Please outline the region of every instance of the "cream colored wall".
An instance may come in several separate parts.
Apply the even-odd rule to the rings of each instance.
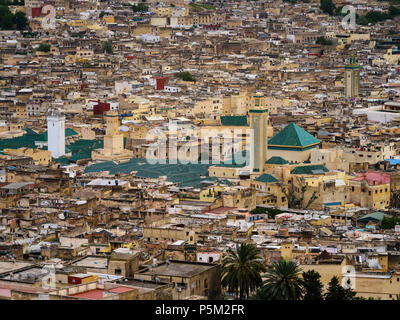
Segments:
[[[219,96],[221,97],[215,96],[217,97],[210,98],[205,100],[199,101],[194,104],[193,111],[194,114],[216,115],[218,115],[222,114],[223,98],[223,97]]]
[[[310,270],[314,270],[320,274],[321,276],[320,280],[324,284],[325,288],[327,287],[329,282],[332,278],[334,276],[338,277],[339,281],[339,283],[341,283],[342,275],[342,270],[344,263],[343,265],[339,264],[319,264],[307,265],[301,264],[299,266],[302,271],[306,272]]]
[[[27,156],[32,158],[36,165],[48,166],[51,162],[52,160],[52,156],[50,151],[46,150],[35,149],[25,148],[22,148],[18,149],[4,149],[4,153],[11,155],[22,156]]]
[[[302,151],[298,151],[280,150],[276,150],[268,149],[268,159],[275,156],[277,157],[281,157],[287,161],[289,162],[298,163],[304,162],[310,158],[311,150],[313,149],[310,149]]]
[[[238,178],[237,170],[236,168],[226,167],[210,166],[208,170],[209,174],[209,176],[213,177],[224,178]]]

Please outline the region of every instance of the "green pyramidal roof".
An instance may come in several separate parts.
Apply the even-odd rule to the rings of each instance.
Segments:
[[[284,147],[305,148],[314,145],[318,144],[321,142],[310,134],[292,122],[271,138],[268,142],[268,148],[279,147]]]
[[[263,174],[256,178],[255,181],[260,182],[269,183],[273,183],[278,182],[280,181],[271,175],[269,174],[264,173],[266,174]]]
[[[268,164],[288,164],[288,161],[287,161],[281,157],[277,156],[273,156],[275,157],[272,157],[265,162]]]

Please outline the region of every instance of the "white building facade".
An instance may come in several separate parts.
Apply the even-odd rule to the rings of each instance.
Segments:
[[[65,155],[65,116],[61,114],[62,113],[58,110],[51,109],[47,118],[48,132],[48,150],[51,151],[53,158],[58,158]]]

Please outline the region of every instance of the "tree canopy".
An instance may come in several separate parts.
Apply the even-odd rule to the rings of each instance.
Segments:
[[[26,29],[28,25],[28,21],[24,12],[18,11],[14,14],[10,11],[9,7],[7,2],[3,0],[0,0],[0,29],[3,30],[22,30]]]
[[[300,270],[294,261],[287,261],[282,259],[272,264],[274,265],[265,273],[265,280],[261,289],[258,291],[257,296],[262,299],[273,300],[300,300],[304,294],[303,283],[300,277]]]
[[[332,0],[321,0],[320,3],[320,7],[322,11],[330,15],[334,15],[335,11],[336,11],[336,7]]]
[[[113,47],[111,42],[109,41],[107,41],[103,43],[102,49],[109,54],[112,54],[113,52]]]
[[[302,273],[303,280],[304,294],[303,300],[323,300],[322,289],[323,291],[323,285],[321,281],[320,282],[321,275],[317,272],[315,270],[311,270]]]
[[[329,283],[327,291],[325,295],[325,300],[353,300],[356,294],[353,290],[343,288],[339,283],[339,279],[335,276],[333,276]]]
[[[177,77],[185,81],[189,81],[194,82],[196,81],[194,77],[188,72],[181,72],[177,74]]]
[[[51,45],[46,43],[41,43],[38,48],[37,50],[43,52],[49,52],[51,47]]]
[[[248,297],[250,293],[256,290],[262,283],[261,273],[267,270],[261,261],[262,259],[259,255],[259,250],[253,245],[244,243],[237,246],[236,250],[229,249],[228,254],[223,260],[221,272],[221,283],[223,287],[227,288],[228,291],[232,293],[236,293],[236,297],[240,299],[244,299]]]
[[[400,217],[395,216],[387,217],[385,216],[382,220],[381,225],[380,223],[380,228],[383,229],[392,229],[394,228],[396,224],[400,224]]]
[[[144,3],[140,3],[136,5],[132,5],[131,7],[134,12],[147,12],[148,10],[148,5],[147,7]]]

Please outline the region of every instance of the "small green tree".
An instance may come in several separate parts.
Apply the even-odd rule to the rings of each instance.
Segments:
[[[105,41],[107,42],[104,42],[102,47],[103,51],[107,52],[108,54],[112,54],[113,52],[113,47],[111,42],[109,41]]]
[[[14,17],[12,13],[9,10],[8,6],[0,6],[0,25],[1,29],[6,30],[11,30],[14,24]]]
[[[359,25],[368,25],[368,21],[366,17],[364,15],[360,15],[356,14],[356,23]]]
[[[147,12],[149,8],[144,3],[140,3],[137,5],[132,5],[132,10],[135,12]]]
[[[322,289],[323,289],[323,285],[321,281],[320,282],[321,275],[317,272],[314,270],[310,270],[306,272],[303,272],[302,276],[303,278],[303,285],[305,292],[303,299],[306,300],[323,300]]]
[[[273,219],[278,214],[283,213],[283,211],[279,209],[275,208],[261,207],[257,207],[249,212],[252,214],[267,214],[268,216],[268,218]]]
[[[196,81],[194,77],[188,72],[181,72],[177,74],[178,75],[176,76],[184,81],[189,81],[194,82]]]
[[[50,44],[45,43],[41,43],[38,48],[37,50],[43,52],[50,52],[51,46]]]
[[[16,26],[18,30],[22,30],[26,29],[28,22],[27,18],[26,17],[25,13],[18,11],[14,16]]]
[[[396,224],[400,224],[400,217],[395,216],[387,217],[385,216],[382,220],[381,225],[380,223],[380,228],[383,229],[392,229],[394,228]]]
[[[334,15],[335,11],[336,11],[336,7],[332,0],[321,0],[320,3],[320,8],[323,12],[328,14],[330,15]]]
[[[388,15],[390,19],[392,19],[400,15],[400,8],[396,7],[392,5],[391,5],[388,10]]]
[[[327,39],[324,37],[318,37],[316,41],[316,44],[327,45],[331,45],[333,44],[332,40],[328,39]]]
[[[346,289],[341,286],[337,277],[333,276],[329,283],[328,289],[325,295],[325,300],[353,300],[356,294],[352,289]]]

